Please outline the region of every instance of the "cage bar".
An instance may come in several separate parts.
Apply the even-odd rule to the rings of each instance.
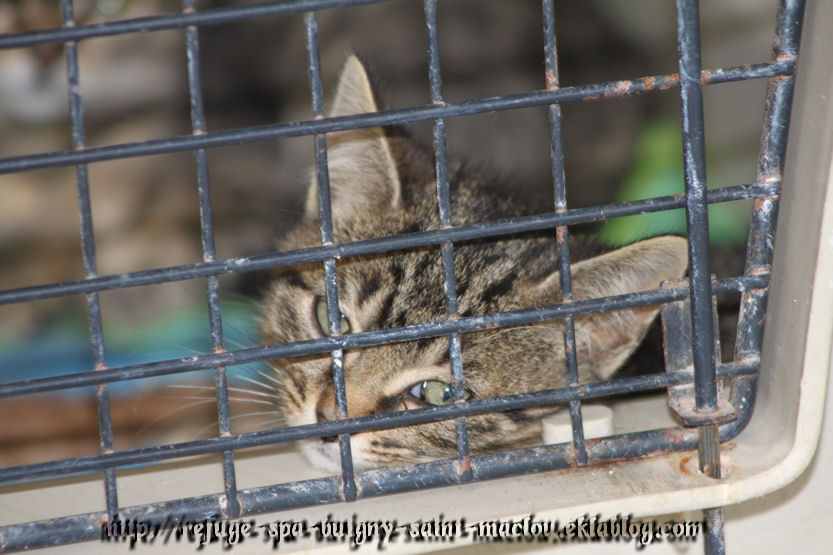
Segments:
[[[437,337],[454,333],[463,333],[521,325],[602,311],[623,309],[678,300],[686,296],[687,288],[679,288],[648,291],[543,307],[478,316],[462,317],[452,320],[350,334],[338,337],[329,337],[263,347],[246,348],[221,353],[197,355],[191,357],[110,368],[105,373],[89,372],[20,381],[0,385],[0,398],[134,379],[138,379],[216,367],[234,365],[257,361],[331,352],[338,349],[348,349]],[[760,275],[721,279],[716,282],[713,289],[716,294],[721,294],[765,287],[769,278],[768,273]]]
[[[566,212],[566,189],[561,131],[561,106],[556,103],[548,106],[548,119],[550,131],[550,151],[553,181],[554,201],[554,210],[556,214]],[[552,0],[542,0],[545,52],[546,90],[554,91],[559,89],[559,81],[555,24],[555,12]],[[567,226],[556,226],[556,242],[562,303],[572,303],[572,282],[569,251],[569,232]],[[570,386],[578,385],[577,354],[574,320],[572,316],[568,316],[562,320],[565,351],[567,382]],[[574,447],[578,464],[586,464],[587,459],[580,401],[576,400],[569,403]]]
[[[81,152],[63,151],[6,158],[0,161],[0,174],[23,171],[39,168],[56,167],[122,158],[169,153],[290,138],[320,133],[399,124],[499,111],[600,98],[616,98],[654,91],[679,89],[680,79],[678,74],[641,77],[631,80],[565,87],[552,91],[538,91],[433,105],[404,108],[373,113],[260,126],[243,129],[210,132],[196,137],[192,135],[89,148]],[[717,84],[749,79],[774,77],[790,74],[794,68],[794,60],[780,60],[776,62],[755,64],[704,71],[702,75],[705,84]]]
[[[741,432],[750,415],[758,367],[776,213],[804,1],[782,0],[772,62],[701,71],[696,1],[679,0],[680,73],[569,87],[559,85],[553,1],[542,0],[547,90],[445,103],[442,94],[436,0],[424,0],[432,104],[351,116],[325,117],[315,9],[376,3],[385,0],[294,0],[194,11],[194,0],[184,0],[183,13],[74,27],[70,0],[62,0],[65,28],[0,36],[0,48],[16,48],[59,41],[66,41],[74,149],[0,159],[0,173],[76,165],[86,279],[0,291],[0,305],[80,294],[87,295],[95,371],[0,384],[0,398],[96,385],[102,448],[102,454],[0,469],[0,483],[16,483],[88,472],[104,472],[108,510],[0,528],[1,549],[19,549],[101,537],[99,523],[114,516],[163,523],[172,514],[191,519],[244,515],[569,467],[697,448],[696,430],[674,427],[584,441],[581,420],[581,402],[626,393],[664,389],[681,384],[695,384],[698,410],[710,410],[718,379],[732,380],[732,403],[742,396],[738,420],[719,429],[723,442]],[[561,142],[560,103],[618,97],[681,88],[687,194],[580,209],[567,209]],[[97,276],[85,163],[182,151],[195,151],[204,262],[110,276]],[[313,134],[323,245],[294,251],[216,260],[206,149]],[[85,149],[75,40],[173,28],[185,29],[193,129],[191,135]],[[325,133],[432,120],[441,229],[348,243],[334,243]],[[206,130],[200,82],[198,26],[304,12],[313,112],[311,120],[218,132]],[[467,226],[451,225],[445,127],[448,118],[534,106],[548,106],[555,210],[549,214]],[[571,301],[568,226],[628,215],[687,208],[692,266],[690,285],[585,301]],[[213,352],[186,358],[109,368],[105,365],[98,297],[100,291],[206,277]],[[695,369],[578,385],[573,318],[583,314],[692,299]],[[220,275],[310,262],[324,263],[330,336],[312,340],[228,351],[224,350],[218,280]],[[442,248],[447,318],[438,322],[340,335],[336,259],[429,246]],[[552,306],[472,317],[457,315],[454,242],[555,228],[563,302]],[[108,383],[207,369],[215,368],[220,436],[200,441],[113,451],[107,392]],[[338,420],[246,434],[231,434],[225,367],[248,362],[331,352]],[[454,405],[350,418],[346,401],[343,350],[435,337],[449,338]],[[568,387],[489,399],[463,400],[460,334],[552,320],[563,320],[569,382]],[[701,86],[757,78],[770,79],[757,183],[706,190]],[[223,453],[224,493],[134,507],[117,507],[115,468],[207,453]],[[395,468],[354,474],[349,434],[456,418],[459,458],[414,465],[405,473]],[[338,435],[342,475],[237,491],[233,452],[238,449]],[[465,418],[491,412],[564,403],[570,404],[573,442],[481,455],[469,454]],[[756,198],[744,276],[712,280],[708,266],[708,203]],[[729,291],[743,294],[735,361],[716,364],[712,342],[711,297]],[[707,550],[722,551],[722,509],[707,509]]]
[[[756,201],[750,222],[744,275],[755,275],[769,272],[771,268],[774,240],[789,126],[795,82],[794,70],[781,78],[768,80],[764,121],[758,161],[757,182],[772,188],[772,194],[760,196]],[[768,297],[768,287],[746,290],[741,298],[735,354],[736,361],[760,356],[763,339],[763,323]],[[782,0],[779,6],[776,31],[772,56],[773,60],[790,60],[795,68],[800,40],[805,4],[804,0]],[[735,424],[741,428],[745,425],[754,405],[757,379],[752,378],[740,378],[732,382],[730,401],[744,418]]]
[[[442,227],[447,228],[451,226],[451,213],[445,128],[443,119],[439,118],[433,121],[433,142],[439,213]],[[442,82],[440,67],[437,10],[436,0],[424,0],[425,19],[428,35],[429,69],[429,78],[432,102],[436,105],[443,105]],[[454,247],[452,242],[443,242],[441,247],[443,270],[446,311],[449,320],[459,318],[457,303],[457,290],[454,257]],[[456,404],[462,402],[464,398],[462,357],[459,333],[453,333],[448,336],[452,394]],[[469,444],[465,416],[456,420],[456,436],[458,455],[461,464],[460,481],[465,482],[471,480]]]
[[[329,175],[327,165],[327,148],[325,135],[317,133],[314,137],[315,147],[316,173],[318,188],[319,215],[321,223],[322,245],[333,245],[333,226],[330,199]],[[314,117],[323,117],[323,87],[321,78],[317,20],[314,12],[306,12],[304,16],[306,31],[309,71],[310,75],[313,113]],[[328,309],[329,336],[336,337],[341,336],[341,323],[338,302],[338,290],[335,257],[324,259],[326,297]],[[343,349],[332,350],[332,365],[336,410],[339,419],[348,418],[348,412],[344,374],[344,362]],[[357,494],[353,468],[349,434],[339,434],[339,450],[341,461],[344,500],[354,500]]]
[[[97,268],[87,165],[77,165],[76,170],[76,178],[84,269],[86,278],[96,278]],[[67,69],[67,76],[70,116],[73,148],[80,150],[85,148],[85,133],[77,51],[77,43],[73,41],[64,44]],[[107,365],[103,341],[103,327],[98,294],[94,292],[86,295],[94,372],[106,371]],[[108,385],[105,381],[95,385],[101,453],[113,453],[113,432]],[[108,515],[115,515],[119,510],[118,504],[115,468],[104,469],[104,480],[107,511]],[[75,26],[72,0],[62,0],[61,9],[63,24],[68,27]]]
[[[123,288],[132,287],[246,271],[250,271],[322,261],[334,256],[340,258],[387,252],[440,244],[447,241],[455,242],[548,229],[559,226],[599,222],[612,218],[682,208],[686,205],[683,195],[670,195],[643,200],[576,209],[569,209],[560,214],[544,214],[476,225],[456,226],[442,230],[423,231],[369,240],[362,240],[302,249],[162,268],[70,281],[11,289],[0,291],[0,305]],[[748,184],[728,187],[710,191],[709,202],[713,203],[749,199],[772,194],[775,190],[769,185]]]
[[[188,82],[193,135],[206,133],[206,126],[200,74],[198,28],[192,25],[185,28]],[[201,238],[204,262],[213,262],[216,257],[214,238],[209,172],[206,153],[204,149],[194,151],[196,166],[201,228]],[[222,324],[219,287],[217,276],[209,276],[206,281],[210,332],[213,352],[219,353],[225,352]],[[218,365],[215,369],[215,384],[219,434],[226,437],[231,435],[231,423],[226,368]],[[224,487],[226,498],[226,509],[223,514],[234,518],[239,515],[240,507],[237,498],[237,490],[233,451],[223,451],[222,457]],[[183,13],[187,14],[195,11],[195,0],[183,0]]]

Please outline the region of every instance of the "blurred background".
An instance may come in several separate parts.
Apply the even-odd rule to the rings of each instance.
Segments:
[[[572,208],[683,192],[678,90],[624,98],[566,104],[562,107],[568,206]],[[116,274],[202,261],[194,158],[192,152],[94,163],[88,166],[99,275]],[[88,39],[79,44],[81,90],[88,146],[101,146],[190,134],[184,31],[172,30]],[[302,15],[295,14],[200,28],[202,84],[209,132],[312,118]],[[448,102],[544,89],[544,54],[540,0],[442,0],[439,4],[439,33],[444,96]],[[245,256],[274,250],[275,241],[298,220],[314,155],[311,137],[208,150],[218,259]],[[561,86],[571,86],[677,72],[675,11],[668,0],[555,2]],[[74,167],[0,175],[0,290],[83,278]],[[325,95],[329,98],[342,63],[352,50],[364,58],[379,82],[386,109],[429,104],[427,39],[421,0],[400,0],[381,4],[324,10],[318,16]],[[204,279],[101,292],[106,359],[109,367],[211,352]],[[59,44],[0,51],[0,158],[71,149],[63,46]],[[464,117],[447,121],[449,155],[500,177],[507,187],[526,194],[538,212],[551,211],[553,203],[546,107]],[[86,304],[82,296],[0,306],[0,379],[2,383],[91,370]],[[211,370],[171,378],[125,382],[111,386],[116,448],[189,440],[217,435]],[[0,400],[0,467],[95,453],[100,449],[92,387],[54,394]],[[754,182],[766,84],[761,80],[706,87],[707,177],[711,188]],[[774,0],[701,1],[703,68],[716,68],[769,60],[777,7]],[[226,349],[257,345],[256,302],[269,273],[246,273],[220,277]],[[721,277],[741,273],[750,206],[737,201],[711,207],[712,271]],[[663,233],[685,233],[684,213],[677,211],[616,220],[571,231],[592,234],[612,246]],[[172,0],[75,0],[78,24],[179,12],[182,4]],[[7,34],[61,26],[58,0],[0,0],[0,33]],[[242,401],[234,414],[235,432],[275,422],[266,406],[245,402],[246,376],[233,383],[232,395]],[[731,358],[735,299],[724,299],[721,307],[724,357]],[[644,349],[650,363],[623,372],[662,370],[656,333]],[[430,145],[430,122],[408,126],[417,138]],[[206,0],[196,4],[202,9],[257,2]]]

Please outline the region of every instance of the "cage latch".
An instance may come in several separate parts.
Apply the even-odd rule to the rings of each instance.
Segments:
[[[682,372],[693,373],[692,330],[690,307],[690,301],[687,297],[682,300],[664,303],[661,308],[662,327],[664,340],[664,354],[666,369],[669,373]],[[726,399],[722,388],[718,386],[716,410],[709,412],[701,412],[697,410],[695,402],[695,392],[693,382],[668,386],[668,405],[684,426],[702,426],[712,424],[723,424],[737,419],[737,411]],[[713,304],[715,353],[719,357],[720,350],[719,329],[717,319],[716,301],[713,296]],[[688,285],[686,279],[663,282],[662,288],[674,288]]]

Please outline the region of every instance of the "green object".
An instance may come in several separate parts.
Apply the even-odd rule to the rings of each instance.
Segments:
[[[682,193],[684,189],[683,165],[681,133],[679,124],[668,121],[659,121],[648,126],[643,132],[636,149],[634,168],[625,181],[616,202],[623,202]],[[612,219],[604,222],[598,232],[598,239],[611,246],[619,246],[662,234],[686,234],[685,209],[679,209]],[[733,202],[709,205],[709,223],[710,241],[712,245],[742,244],[746,241],[749,215],[748,203]]]

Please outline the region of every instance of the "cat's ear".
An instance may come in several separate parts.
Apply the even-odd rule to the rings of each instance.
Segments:
[[[385,130],[381,126],[331,133],[327,134],[328,156],[328,168],[332,211],[335,220],[346,221],[370,207],[378,209],[400,209],[402,200],[400,179],[397,168]],[[365,67],[355,55],[351,55],[347,60],[339,78],[332,109],[329,115],[333,117],[378,112],[377,100]],[[317,181],[314,176],[307,197],[306,214],[315,218],[318,214],[318,198]]]
[[[573,300],[577,301],[660,288],[661,282],[681,278],[687,269],[687,242],[684,238],[672,236],[662,236],[642,241],[571,265]],[[580,366],[600,379],[607,379],[620,367],[641,342],[649,326],[658,313],[659,306],[644,306],[635,308],[597,313],[576,317],[575,324],[578,357]],[[557,287],[558,273],[548,279],[550,287]]]

